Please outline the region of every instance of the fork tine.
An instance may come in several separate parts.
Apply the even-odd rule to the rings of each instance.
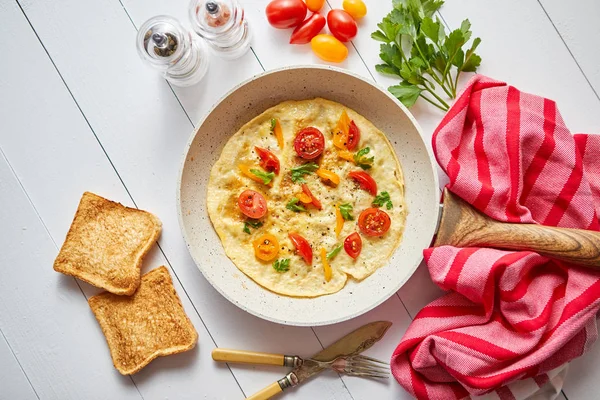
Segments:
[[[346,373],[346,375],[351,376],[364,377],[373,378],[388,379],[389,377],[389,375],[384,375],[367,373],[355,372],[353,373]]]
[[[389,374],[389,371],[387,370],[380,369],[376,368],[364,367],[348,367],[345,369],[351,372],[364,372],[368,373],[385,374]]]
[[[389,367],[372,363],[366,362],[359,362],[351,361],[353,362],[349,362],[345,365],[348,367],[369,368],[386,372],[389,371]]]
[[[351,358],[358,360],[367,360],[376,363],[382,364],[388,366],[389,366],[389,364],[383,361],[377,359],[362,355],[359,355]]]

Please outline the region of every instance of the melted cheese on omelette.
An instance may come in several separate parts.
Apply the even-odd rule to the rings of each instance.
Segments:
[[[212,169],[208,188],[207,201],[209,216],[228,256],[242,272],[264,287],[279,294],[302,297],[313,297],[336,292],[343,288],[348,278],[362,280],[384,265],[400,243],[407,213],[404,198],[404,188],[401,167],[391,146],[384,134],[362,116],[338,103],[318,98],[310,100],[284,102],[267,110],[246,124],[230,138]],[[360,142],[355,150],[370,147],[369,156],[375,156],[373,167],[367,171],[377,183],[379,193],[387,190],[393,203],[393,209],[382,208],[391,216],[391,228],[382,237],[370,237],[362,234],[362,251],[355,261],[343,250],[329,261],[332,271],[331,279],[326,282],[320,252],[322,246],[329,252],[353,232],[360,232],[357,223],[359,213],[370,206],[375,198],[347,176],[350,171],[362,171],[352,162],[339,158],[333,143],[333,132],[344,109],[360,130]],[[325,148],[322,155],[314,160],[320,167],[334,172],[340,176],[342,182],[336,187],[327,185],[314,173],[303,176],[313,195],[323,203],[322,211],[307,205],[307,212],[293,212],[285,207],[289,200],[302,192],[301,184],[291,181],[290,169],[308,162],[297,156],[293,143],[297,132],[308,126],[319,128],[325,138]],[[238,165],[242,163],[258,169],[260,160],[254,149],[255,145],[268,149],[279,158],[281,166],[280,173],[274,177],[272,188],[256,182],[241,174]],[[248,188],[263,194],[267,201],[268,214],[260,220],[264,226],[250,229],[251,235],[243,231],[246,218],[238,208],[237,197]],[[279,253],[276,259],[290,258],[290,269],[285,272],[275,271],[272,261],[267,262],[256,259],[252,242],[264,233],[274,234],[279,240]],[[306,238],[313,250],[313,262],[311,267],[297,254],[288,236],[289,232],[296,232]],[[349,202],[353,207],[354,220],[345,222],[339,238],[335,233],[336,217],[335,206]],[[271,131],[272,118],[279,119],[284,137],[284,147],[279,149],[276,137]]]

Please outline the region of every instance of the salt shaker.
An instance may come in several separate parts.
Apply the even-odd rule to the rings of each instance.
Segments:
[[[251,34],[244,13],[243,9],[236,0],[191,0],[189,7],[189,14],[192,26],[196,33],[205,39],[213,50],[221,57],[227,59],[233,59],[238,58],[245,54],[250,47]]]
[[[203,40],[181,25],[178,20],[169,16],[161,15],[147,20],[139,29],[136,41],[137,50],[141,58],[157,69],[163,72],[165,79],[177,86],[190,86],[201,80],[208,68],[208,48]]]

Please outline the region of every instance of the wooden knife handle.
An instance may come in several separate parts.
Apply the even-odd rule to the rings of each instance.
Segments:
[[[435,245],[451,245],[459,247],[492,247],[510,250],[522,250],[533,251],[552,258],[600,270],[600,232],[584,230],[550,227],[541,225],[504,223],[493,220],[472,207],[463,200],[446,189],[444,195],[444,207]]]
[[[275,354],[227,349],[217,348],[212,351],[212,356],[213,360],[217,361],[235,363],[256,364],[267,365],[284,366],[284,362],[285,356],[281,354]]]
[[[267,400],[281,392],[282,392],[282,390],[278,382],[275,382],[258,392],[246,398],[246,400]]]

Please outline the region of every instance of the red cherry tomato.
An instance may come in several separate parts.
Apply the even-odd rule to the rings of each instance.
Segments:
[[[278,176],[280,169],[280,162],[276,155],[271,152],[272,151],[255,146],[255,150],[261,159],[260,166],[264,168],[267,171],[274,171]]]
[[[391,220],[388,214],[384,211],[378,208],[368,208],[361,213],[358,220],[358,225],[362,233],[368,236],[383,236],[389,229],[391,224]]]
[[[299,157],[306,159],[314,159],[323,153],[325,143],[323,134],[317,128],[311,127],[307,127],[298,132],[294,141],[294,148]]]
[[[313,204],[317,209],[322,210],[322,205],[320,201],[313,195],[307,185],[308,184],[302,184],[302,189],[305,194],[311,198],[312,202],[311,204]]]
[[[300,235],[292,232],[293,233],[289,233],[289,237],[296,249],[298,253],[305,261],[308,265],[312,265],[313,255],[312,249],[310,245],[307,240]]]
[[[300,25],[295,28],[290,39],[290,44],[305,44],[310,42],[312,38],[318,34],[325,26],[326,22],[325,17],[318,13],[314,13],[312,16],[307,19]]]
[[[368,192],[374,196],[378,195],[377,194],[377,185],[374,179],[370,175],[365,172],[361,171],[352,171],[347,175],[358,183],[360,187]]]
[[[338,39],[343,42],[349,41],[357,35],[358,27],[355,21],[350,14],[343,10],[336,9],[329,11],[327,18],[327,24],[332,34]]]
[[[292,28],[300,24],[305,19],[307,11],[307,5],[301,0],[273,0],[266,6],[266,15],[269,22],[273,27],[280,29]]]
[[[346,145],[347,149],[351,151],[355,149],[358,145],[360,140],[360,131],[353,120],[349,124],[348,139]]]
[[[347,237],[344,242],[344,248],[347,254],[354,259],[358,257],[362,249],[362,239],[358,233],[354,232]]]
[[[251,190],[246,190],[241,193],[238,199],[238,205],[243,214],[244,214],[250,218],[257,219],[261,218],[266,215],[267,211],[267,205],[266,200],[263,195],[255,191]]]

